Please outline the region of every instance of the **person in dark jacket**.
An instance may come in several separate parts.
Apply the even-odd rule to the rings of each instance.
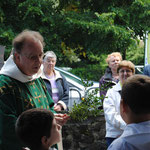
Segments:
[[[144,75],[150,76],[150,64],[149,64],[145,66],[143,72]]]
[[[48,51],[45,53],[45,57],[43,59],[43,73],[41,77],[43,78],[46,85],[47,89],[53,100],[55,104],[54,106],[54,110],[57,111],[66,110],[67,108],[68,103],[69,99],[69,87],[67,82],[64,76],[54,69],[56,62],[57,58],[54,52],[52,51]]]
[[[118,83],[119,79],[119,76],[117,72],[117,68],[119,64],[122,60],[122,57],[120,53],[118,52],[114,52],[110,54],[109,54],[106,59],[106,64],[107,62],[108,66],[106,69],[105,74],[101,77],[99,81],[100,95],[102,98],[102,103],[104,99],[107,91],[108,89],[117,83]]]

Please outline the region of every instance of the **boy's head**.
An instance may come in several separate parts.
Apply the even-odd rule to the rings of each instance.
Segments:
[[[129,117],[130,115],[130,120],[134,115],[134,119],[136,116],[137,120],[140,116],[150,116],[150,101],[148,97],[150,96],[150,77],[142,75],[134,75],[130,77],[129,77],[124,84],[122,88],[121,97],[122,97],[121,106],[121,114],[124,120],[126,120],[125,118],[125,114]],[[140,120],[139,121],[140,123]]]
[[[32,150],[46,150],[51,146],[59,142],[60,140],[60,132],[59,134],[60,126],[57,124],[56,123],[53,113],[49,110],[37,108],[33,108],[35,109],[30,109],[26,111],[23,112],[18,118],[16,122],[15,128],[16,132],[17,135],[24,144]]]

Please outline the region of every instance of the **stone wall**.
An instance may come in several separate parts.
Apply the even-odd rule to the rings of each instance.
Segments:
[[[64,150],[106,150],[105,135],[105,120],[103,115],[100,116],[95,118],[96,117],[91,117],[91,118],[81,123],[82,122],[76,122],[72,120],[70,120],[64,125],[62,129],[63,143]]]

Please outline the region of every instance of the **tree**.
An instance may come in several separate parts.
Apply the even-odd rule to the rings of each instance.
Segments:
[[[126,50],[132,45],[136,45],[135,43],[137,40],[137,36],[140,36],[140,38],[143,38],[145,31],[150,29],[150,14],[150,1],[146,0],[122,0],[124,1],[116,0],[105,1],[103,0],[86,0],[88,1],[80,0],[61,0],[61,9],[64,8],[67,17],[66,24],[68,27],[72,26],[70,36],[66,40],[66,42],[71,41],[69,44],[72,45],[71,42],[77,41],[83,48],[87,53],[87,57],[91,50],[94,54],[106,53],[113,51],[120,51],[123,55],[125,59],[126,56]],[[68,7],[73,9],[68,10]],[[76,8],[75,10],[74,12],[74,8]]]
[[[76,68],[78,66],[82,67],[87,68],[87,64],[88,65],[94,64],[96,69],[100,66],[99,68],[103,68],[104,59],[107,54],[114,51],[118,51],[121,52],[125,60],[127,54],[130,55],[129,51],[136,50],[138,43],[138,37],[144,40],[144,32],[150,30],[150,0],[111,0],[107,1],[101,0],[56,0],[6,0],[0,2],[0,37],[1,45],[6,45],[6,54],[5,58],[8,57],[11,50],[11,43],[14,36],[25,29],[38,30],[44,37],[46,45],[44,51],[50,50],[54,50],[58,57],[58,61],[57,65],[67,66]],[[136,60],[136,64],[138,59],[136,58],[132,61]],[[128,55],[127,58],[131,58]],[[139,62],[142,62],[140,58]],[[135,55],[138,57],[140,55]],[[143,52],[140,54],[143,55]]]

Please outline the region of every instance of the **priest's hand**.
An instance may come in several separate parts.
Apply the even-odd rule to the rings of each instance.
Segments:
[[[70,119],[70,118],[71,117],[66,114],[55,114],[55,118],[57,123],[62,126]]]

